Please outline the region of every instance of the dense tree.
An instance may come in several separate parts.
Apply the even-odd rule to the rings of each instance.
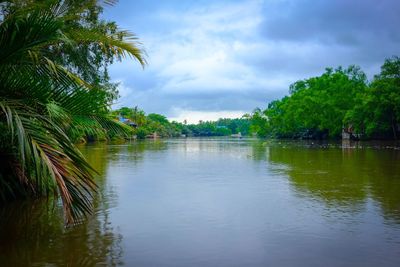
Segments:
[[[393,57],[385,60],[380,72],[371,82],[367,82],[366,76],[358,67],[354,66],[344,69],[340,67],[334,70],[329,68],[320,76],[298,81],[290,86],[289,95],[269,103],[266,110],[256,109],[251,116],[251,130],[261,136],[268,136],[288,138],[339,138],[343,128],[364,138],[391,138],[398,139],[400,128],[400,57]]]
[[[340,136],[343,125],[343,121],[347,112],[355,106],[357,100],[356,96],[364,91],[366,87],[366,75],[358,67],[352,66],[346,69],[340,67],[334,70],[329,68],[320,76],[298,81],[290,86],[290,95],[270,103],[265,111],[258,110],[252,114],[252,129],[262,136],[271,135],[270,136],[296,138],[296,137],[311,138],[324,138],[328,137],[336,138]]]
[[[264,110],[263,112],[260,108],[256,108],[250,116],[249,114],[249,118],[251,122],[249,127],[249,131],[253,133],[257,133],[257,135],[261,137],[265,137],[271,133],[272,132],[270,128],[269,127],[270,123],[269,123],[266,115]]]
[[[250,120],[244,117],[242,118],[231,119],[229,118],[222,118],[215,121],[201,121],[197,124],[187,125],[191,132],[191,135],[196,136],[228,136],[228,135],[241,133],[243,135],[248,135],[250,131]]]
[[[134,108],[123,107],[113,111],[111,113],[115,118],[121,116],[136,123],[138,127],[135,131],[138,138],[144,138],[147,136],[156,132],[159,137],[178,137],[182,135],[191,136],[227,136],[233,133],[237,134],[239,132],[243,135],[248,135],[250,126],[250,118],[240,118],[234,119],[222,118],[216,121],[201,121],[197,124],[189,124],[185,123],[171,122],[164,116],[160,114],[152,113],[147,115],[141,110],[136,107]],[[140,119],[141,123],[137,120]],[[136,115],[140,113],[140,116]]]
[[[243,117],[241,118],[237,118],[233,119],[227,118],[222,118],[217,120],[216,123],[217,126],[224,126],[229,129],[231,133],[240,133],[243,135],[247,135],[249,134],[250,120]]]
[[[358,96],[358,104],[346,115],[346,122],[353,124],[357,131],[364,133],[366,137],[377,138],[391,138],[398,139],[399,126],[400,120],[400,57],[393,57],[386,60],[382,66],[380,74],[375,76],[374,79],[366,91]]]

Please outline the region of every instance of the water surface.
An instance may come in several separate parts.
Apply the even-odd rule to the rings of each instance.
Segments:
[[[328,144],[273,142],[239,139],[173,139],[167,140],[136,142],[129,144],[98,144],[82,146],[82,151],[101,175],[97,179],[101,191],[95,200],[96,213],[85,223],[73,228],[65,228],[59,205],[41,201],[14,203],[0,209],[0,266],[96,266],[100,265],[157,266],[400,266],[400,151],[391,145],[359,144]]]

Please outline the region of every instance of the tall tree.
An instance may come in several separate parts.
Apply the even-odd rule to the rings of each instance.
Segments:
[[[385,60],[382,66],[380,74],[376,75],[367,90],[362,94],[358,96],[358,104],[347,114],[346,119],[348,122],[353,124],[359,132],[364,133],[366,137],[383,138],[393,137],[394,139],[398,139],[399,126],[400,120],[400,57],[393,57]]]
[[[329,68],[320,76],[298,81],[290,86],[290,95],[268,104],[268,108],[264,112],[256,111],[253,115],[253,127],[261,136],[270,135],[278,137],[310,137],[319,138],[328,137],[336,138],[340,136],[342,130],[343,122],[347,112],[352,109],[356,102],[356,96],[364,91],[366,87],[366,76],[357,66],[351,66],[346,69],[340,67],[334,70]]]

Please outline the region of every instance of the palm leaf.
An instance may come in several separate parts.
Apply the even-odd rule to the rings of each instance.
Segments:
[[[48,195],[52,193],[59,194],[62,199],[67,223],[71,223],[77,218],[91,210],[91,204],[90,200],[96,187],[92,178],[93,169],[89,165],[79,151],[64,132],[63,129],[47,117],[36,113],[36,111],[19,102],[2,100],[0,103],[0,107],[3,113],[6,114],[8,127],[15,132],[17,152],[15,156],[22,162],[23,173],[30,174],[24,179],[28,179],[27,183],[34,189],[36,195]],[[57,190],[53,187],[57,185]]]
[[[123,58],[128,56],[137,60],[143,67],[147,64],[146,60],[143,55],[145,50],[139,48],[140,44],[137,37],[133,34],[126,31],[118,31],[111,35],[106,35],[97,31],[83,28],[79,28],[65,33],[69,38],[77,43],[94,43],[98,45],[102,48],[104,53],[110,52],[114,57]]]
[[[61,198],[67,223],[77,222],[84,215],[90,213],[92,209],[91,200],[96,189],[92,176],[95,172],[75,146],[71,138],[82,133],[91,134],[127,135],[133,132],[131,128],[107,116],[109,105],[106,92],[97,84],[88,84],[76,70],[76,65],[63,65],[56,59],[69,49],[81,44],[100,47],[107,57],[116,58],[131,57],[136,59],[143,67],[146,63],[143,51],[135,36],[124,31],[109,33],[81,27],[72,28],[67,24],[78,18],[74,15],[80,7],[73,6],[74,1],[67,0],[63,1],[57,0],[39,1],[27,0],[25,1],[4,1],[16,10],[9,14],[3,13],[0,22],[0,156],[4,163],[0,168],[0,200],[5,201],[11,198],[49,196],[55,194]],[[98,1],[93,0],[89,5],[98,6]],[[107,4],[112,4],[116,1],[103,1]]]

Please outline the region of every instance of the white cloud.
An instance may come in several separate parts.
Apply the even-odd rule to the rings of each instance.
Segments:
[[[255,87],[263,87],[266,83],[265,79],[255,76],[253,67],[240,61],[236,56],[238,44],[243,42],[246,38],[254,34],[262,20],[260,2],[248,2],[224,7],[215,5],[189,11],[185,14],[177,14],[164,12],[159,14],[159,18],[164,19],[166,23],[179,21],[181,26],[173,29],[168,36],[164,35],[160,36],[156,34],[147,36],[145,38],[149,47],[150,67],[156,69],[157,77],[165,81],[159,89],[167,93],[196,92],[248,90]]]
[[[112,18],[117,21],[124,19],[126,28],[144,30],[138,35],[148,54],[149,64],[143,72],[136,62],[128,61],[112,66],[111,71],[112,78],[124,81],[120,91],[122,96],[117,105],[137,105],[149,113],[153,112],[162,113],[169,117],[179,117],[175,109],[217,114],[218,110],[233,112],[250,111],[257,107],[265,107],[267,102],[287,94],[289,85],[297,80],[321,74],[325,67],[347,66],[351,64],[358,64],[370,75],[377,72],[385,57],[399,53],[398,42],[387,42],[374,36],[385,36],[386,28],[395,23],[389,23],[378,14],[372,0],[366,6],[369,15],[375,14],[373,23],[365,24],[369,19],[359,12],[356,4],[350,4],[344,15],[342,6],[350,1],[335,1],[328,3],[316,3],[296,1],[267,0],[269,1],[225,1],[193,2],[177,5],[174,1],[158,3],[145,1],[148,9],[132,11],[132,1],[121,1],[116,7],[130,16]],[[340,39],[354,34],[366,42],[355,42],[348,38]],[[374,31],[364,36],[368,27],[374,27]],[[342,16],[346,18],[346,27],[342,27]],[[380,43],[385,44],[381,49],[376,49]],[[319,36],[328,36],[321,42]],[[185,112],[194,116],[199,113]],[[333,15],[333,20],[325,19]]]
[[[262,21],[261,7],[262,1],[253,1],[227,5],[212,4],[202,7],[196,7],[183,14],[176,11],[161,11],[151,15],[164,25],[172,25],[169,33],[162,34],[158,31],[148,32],[140,37],[149,56],[149,64],[143,73],[148,79],[154,79],[157,83],[151,83],[149,88],[139,88],[148,95],[140,95],[140,90],[132,90],[132,96],[126,93],[127,86],[137,88],[131,84],[137,82],[138,68],[131,63],[124,63],[113,66],[113,73],[117,73],[116,78],[124,80],[125,87],[122,88],[124,98],[119,101],[120,105],[132,105],[132,98],[142,102],[137,104],[149,112],[160,112],[171,116],[174,112],[172,106],[184,109],[190,108],[199,109],[195,105],[195,97],[225,94],[231,96],[260,89],[274,91],[284,89],[288,82],[285,78],[278,75],[271,77],[260,75],[252,64],[238,57],[238,53],[260,52],[255,50],[251,51],[245,50],[246,46],[257,48],[262,47],[254,37],[257,33],[259,25]],[[167,110],[161,111],[147,110],[151,105],[145,101],[165,102],[161,105],[165,109],[166,98],[173,105]],[[229,107],[218,107],[214,102],[211,109],[233,110],[236,103],[232,102]],[[235,114],[244,113],[239,107]],[[129,75],[128,69],[132,70],[136,75]],[[175,98],[176,102],[172,102],[171,98]],[[228,99],[234,100],[234,96]],[[250,111],[255,107],[249,107]],[[213,102],[211,97],[209,102]],[[189,113],[194,115],[199,113]]]

